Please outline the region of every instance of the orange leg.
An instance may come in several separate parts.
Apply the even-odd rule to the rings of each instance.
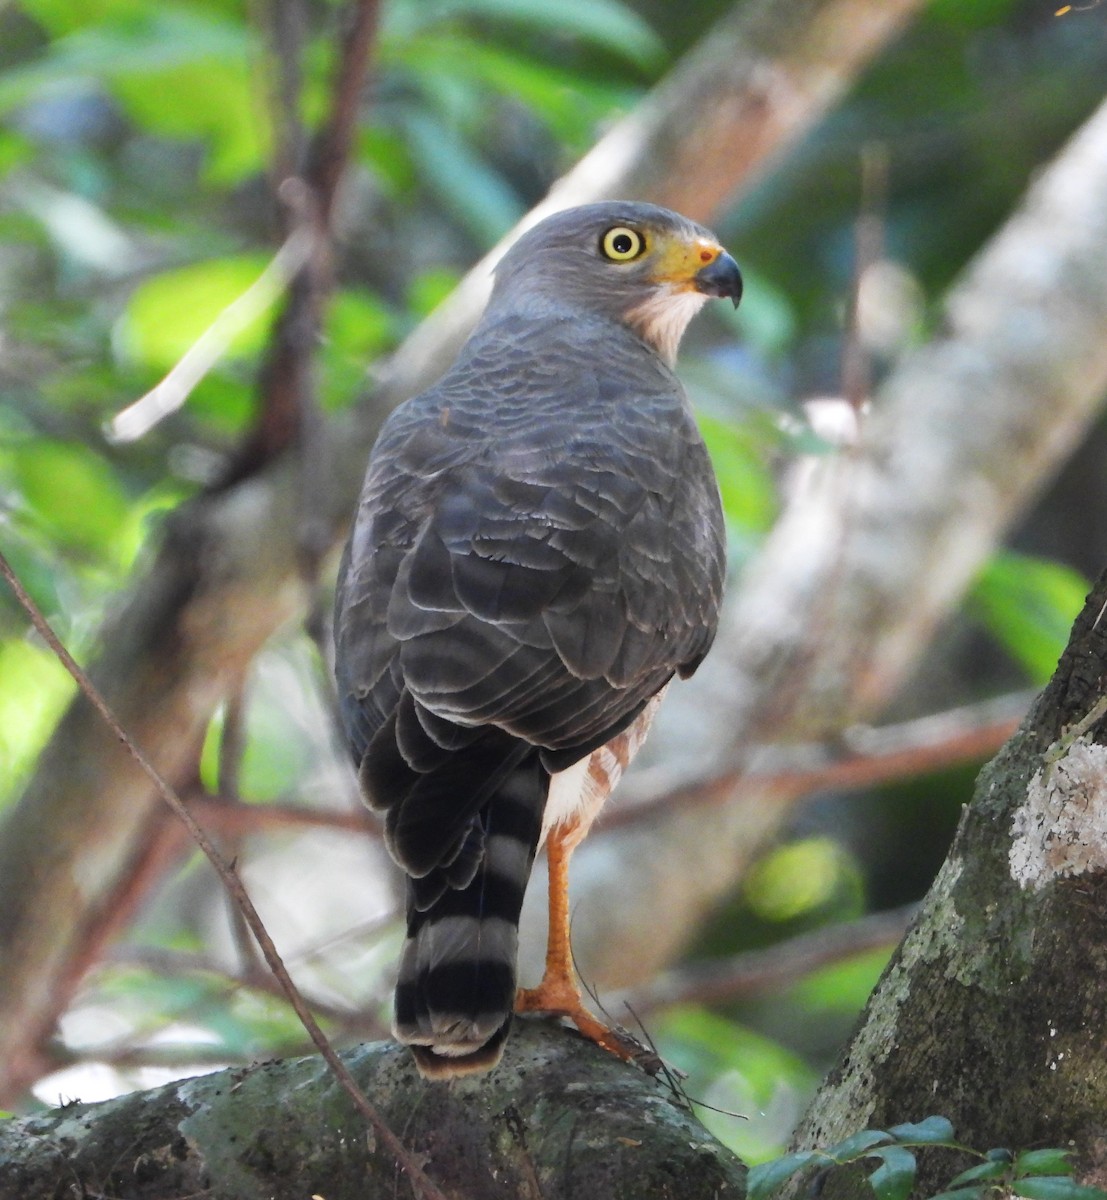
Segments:
[[[575,979],[570,942],[568,884],[568,868],[572,853],[585,831],[571,823],[551,828],[547,840],[549,883],[549,927],[545,968],[542,981],[536,988],[518,989],[514,1008],[519,1013],[538,1012],[567,1017],[584,1036],[625,1061],[634,1058],[640,1048],[634,1040],[604,1025],[585,1008]]]

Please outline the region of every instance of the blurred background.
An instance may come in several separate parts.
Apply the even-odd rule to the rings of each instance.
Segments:
[[[227,480],[257,425],[257,369],[281,296],[280,282],[255,286],[282,241],[275,193],[283,113],[312,126],[325,115],[342,11],[328,0],[246,5],[235,0],[8,0],[0,5],[0,546],[76,658],[93,660],[102,626],[149,561],[173,510]],[[809,402],[841,393],[853,354],[876,384],[901,353],[932,335],[943,293],[1014,208],[1031,180],[1102,100],[1107,72],[1107,7],[1042,0],[930,0],[848,85],[844,99],[717,218],[714,227],[746,273],[746,297],[737,313],[713,304],[686,339],[681,365],[722,480],[736,578],[774,525],[797,458],[830,452]],[[319,406],[327,421],[354,407],[389,354],[596,140],[636,106],[733,6],[717,0],[392,0],[384,6],[350,161],[334,214],[335,282],[314,367]],[[942,860],[982,759],[943,758],[940,749],[869,790],[817,787],[691,933],[671,969],[689,981],[675,1005],[643,979],[629,980],[649,1038],[687,1077],[683,1085],[716,1135],[753,1161],[778,1154]],[[366,818],[333,724],[326,630],[297,621],[272,638],[210,722],[184,794],[235,810],[219,832],[295,974],[337,1040],[386,1036],[393,964],[400,939],[394,875]],[[86,967],[22,1105],[101,1098],[216,1066],[304,1050],[305,1039],[199,855],[171,838],[126,896],[111,943]],[[1107,433],[1101,420],[986,566],[886,719],[900,721],[1033,689],[1049,678],[1089,584],[1107,562]],[[0,817],[20,796],[75,687],[5,589],[0,589]],[[224,343],[184,404],[134,441],[110,437],[109,423],[172,369],[215,321]],[[293,23],[296,71],[274,62],[281,20]],[[702,963],[726,964],[730,979],[695,992]],[[316,613],[327,612],[334,564],[320,567]]]

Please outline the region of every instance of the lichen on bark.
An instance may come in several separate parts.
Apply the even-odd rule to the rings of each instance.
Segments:
[[[981,774],[947,860],[918,917],[870,1000],[857,1033],[797,1132],[796,1147],[824,1146],[863,1126],[880,1127],[937,1113],[950,1118],[961,1141],[977,1148],[1059,1146],[1074,1149],[1080,1179],[1102,1187],[1107,1181],[1107,926],[1107,857],[1102,853],[1107,722],[1097,717],[1107,690],[1107,572],[1089,596],[1056,672],[1016,735]],[[949,1164],[923,1155],[919,1187],[937,1190],[948,1177]],[[858,1185],[855,1178],[837,1185],[845,1194]]]
[[[745,1167],[705,1130],[666,1084],[610,1057],[572,1032],[538,1021],[517,1021],[503,1063],[487,1076],[431,1084],[420,1079],[405,1048],[377,1042],[347,1051],[342,1057],[384,1118],[446,1195],[467,1200],[568,1200],[586,1196],[617,1200],[744,1200]],[[330,1200],[362,1200],[413,1195],[395,1162],[380,1148],[320,1058],[308,1057],[227,1070],[98,1104],[73,1104],[40,1116],[0,1122],[0,1200],[49,1200],[61,1195],[109,1195],[120,1200],[171,1200],[184,1196],[213,1196],[223,1200],[303,1200],[315,1194]]]

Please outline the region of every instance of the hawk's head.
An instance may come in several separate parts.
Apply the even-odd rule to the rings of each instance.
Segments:
[[[688,323],[709,296],[728,297],[737,305],[742,293],[742,278],[737,264],[709,231],[675,212],[644,203],[608,202],[567,209],[544,220],[526,233],[511,247],[497,267],[493,303],[527,311],[593,313],[623,321],[671,364]]]

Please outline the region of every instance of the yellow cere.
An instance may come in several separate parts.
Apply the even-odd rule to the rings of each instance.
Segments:
[[[660,246],[655,256],[655,263],[652,275],[654,281],[685,285],[689,288],[693,288],[696,273],[716,260],[723,251],[721,246],[712,240],[700,237],[690,242],[678,239],[674,239]]]

